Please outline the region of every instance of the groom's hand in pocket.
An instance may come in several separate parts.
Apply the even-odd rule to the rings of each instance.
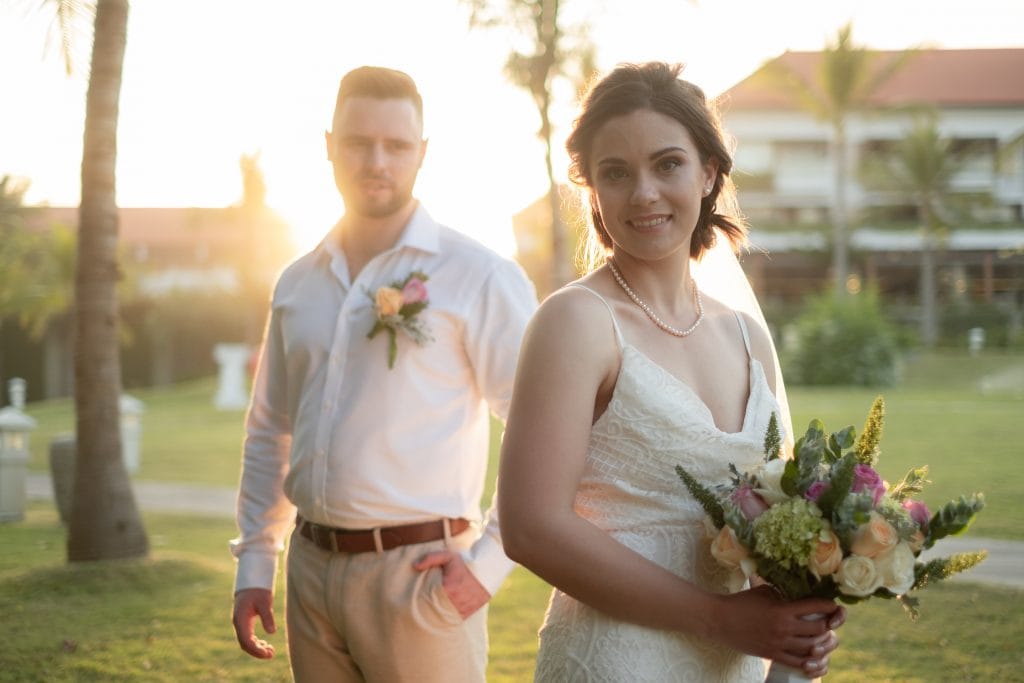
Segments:
[[[460,554],[452,551],[430,552],[413,564],[414,569],[422,572],[438,566],[442,572],[442,585],[449,598],[463,619],[467,618],[488,602],[491,596],[471,572]]]

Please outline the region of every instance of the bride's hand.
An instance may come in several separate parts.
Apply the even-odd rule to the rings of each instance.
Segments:
[[[827,671],[828,656],[839,644],[833,630],[845,621],[845,610],[826,599],[808,599],[797,601],[786,601],[771,587],[764,585],[734,594],[721,596],[720,608],[712,621],[713,637],[739,651],[769,659],[820,676]],[[813,614],[826,614],[828,618],[812,620],[801,618]]]

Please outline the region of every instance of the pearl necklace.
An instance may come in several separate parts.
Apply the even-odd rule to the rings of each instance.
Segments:
[[[697,319],[690,327],[684,330],[680,330],[667,324],[658,317],[650,306],[645,302],[630,288],[612,260],[608,259],[607,264],[615,280],[627,295],[650,319],[656,325],[665,332],[677,337],[687,337],[703,322],[704,314],[701,295],[695,281],[691,278],[691,285],[694,291],[694,295],[697,312]]]

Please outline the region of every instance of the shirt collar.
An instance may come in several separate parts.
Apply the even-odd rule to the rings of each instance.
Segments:
[[[431,254],[439,253],[440,231],[439,224],[432,218],[420,202],[417,206],[406,227],[395,245],[394,249],[409,248],[421,250]]]
[[[434,255],[440,251],[440,227],[420,202],[417,206],[395,244],[389,251],[396,251],[407,248],[420,250]],[[328,234],[320,244],[320,248],[327,253],[332,260],[345,260],[338,236],[339,227],[336,225]]]

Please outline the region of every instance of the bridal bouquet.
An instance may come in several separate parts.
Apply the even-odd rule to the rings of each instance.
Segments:
[[[852,604],[874,596],[900,600],[913,619],[917,617],[917,600],[907,593],[972,567],[985,559],[986,551],[956,554],[927,562],[917,561],[918,555],[944,537],[964,531],[984,505],[983,495],[977,494],[949,502],[933,514],[916,498],[926,483],[927,467],[913,469],[894,485],[884,482],[875,469],[884,417],[884,402],[880,396],[873,404],[858,440],[852,426],[826,436],[824,424],[815,419],[795,445],[793,460],[781,458],[781,440],[775,415],[771,418],[764,443],[765,461],[751,472],[741,472],[731,465],[732,479],[728,485],[708,489],[678,465],[675,470],[694,497],[702,504],[716,533],[710,550],[719,563],[734,570],[738,585],[756,573],[790,599],[816,596]]]

